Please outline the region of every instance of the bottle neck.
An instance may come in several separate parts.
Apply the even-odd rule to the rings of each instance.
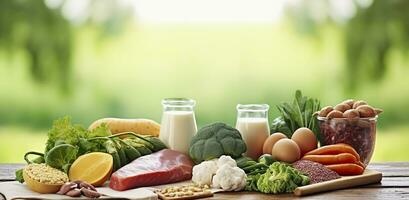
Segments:
[[[165,111],[193,111],[193,106],[164,106],[163,109]]]
[[[193,109],[195,105],[195,101],[191,99],[181,98],[169,98],[162,100],[163,110],[166,111],[193,111]]]
[[[238,104],[237,107],[238,117],[241,118],[267,118],[268,116],[268,112],[269,106],[266,104]]]
[[[267,116],[267,111],[251,111],[247,110],[243,111],[238,110],[238,117],[241,118],[267,118],[268,114]]]

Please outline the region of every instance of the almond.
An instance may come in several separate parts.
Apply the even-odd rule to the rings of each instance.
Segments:
[[[355,100],[351,99],[348,99],[344,101],[343,100],[342,104],[347,104],[351,107],[349,108],[352,108],[354,103],[355,103]]]
[[[318,115],[321,117],[326,117],[328,114],[329,113],[334,110],[332,106],[327,106],[323,108],[318,112]]]
[[[356,110],[354,109],[350,109],[348,110],[343,113],[343,117],[351,119],[355,118],[359,118],[360,117],[360,113]]]
[[[343,118],[343,113],[341,111],[337,110],[334,110],[330,112],[327,116],[328,119],[337,118]]]
[[[343,103],[336,105],[334,108],[334,109],[339,111],[343,113],[344,112],[349,109],[351,109],[351,108],[348,104],[344,103]]]
[[[383,112],[383,110],[379,108],[374,108],[374,110],[376,114],[377,115],[378,115]]]
[[[375,111],[371,106],[367,105],[361,105],[356,108],[356,110],[359,112],[360,116],[360,117],[365,118],[375,117],[376,116],[376,112]]]
[[[357,101],[353,104],[352,108],[355,109],[360,106],[363,105],[368,105],[366,101],[360,100],[358,101]]]

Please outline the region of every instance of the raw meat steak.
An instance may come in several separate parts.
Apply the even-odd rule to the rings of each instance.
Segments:
[[[158,185],[182,181],[191,179],[192,175],[193,161],[186,155],[179,152],[168,149],[164,149],[155,153],[141,157],[126,165],[112,174],[109,185],[112,189],[121,191],[137,187]]]

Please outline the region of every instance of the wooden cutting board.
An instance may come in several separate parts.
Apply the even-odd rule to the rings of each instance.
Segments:
[[[299,187],[294,190],[294,194],[297,196],[303,196],[317,193],[335,190],[355,187],[380,182],[382,179],[382,173],[374,170],[366,169],[362,175],[352,176],[344,176],[338,179],[333,180],[300,187]]]

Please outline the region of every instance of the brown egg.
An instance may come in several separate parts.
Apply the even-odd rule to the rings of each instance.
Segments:
[[[282,133],[277,132],[270,135],[265,141],[263,147],[263,154],[270,154],[272,153],[272,149],[275,143],[281,139],[287,138],[287,136]]]
[[[272,152],[272,154],[273,158],[279,161],[287,162],[288,163],[292,163],[300,159],[300,150],[297,144],[297,143],[290,139],[285,139],[287,138],[279,140],[273,147]]]
[[[300,149],[301,153],[301,155],[303,155],[308,152],[312,150],[317,148],[317,141],[316,137],[313,132],[309,129],[304,127],[297,129],[293,134],[291,138],[294,142],[296,142]]]

